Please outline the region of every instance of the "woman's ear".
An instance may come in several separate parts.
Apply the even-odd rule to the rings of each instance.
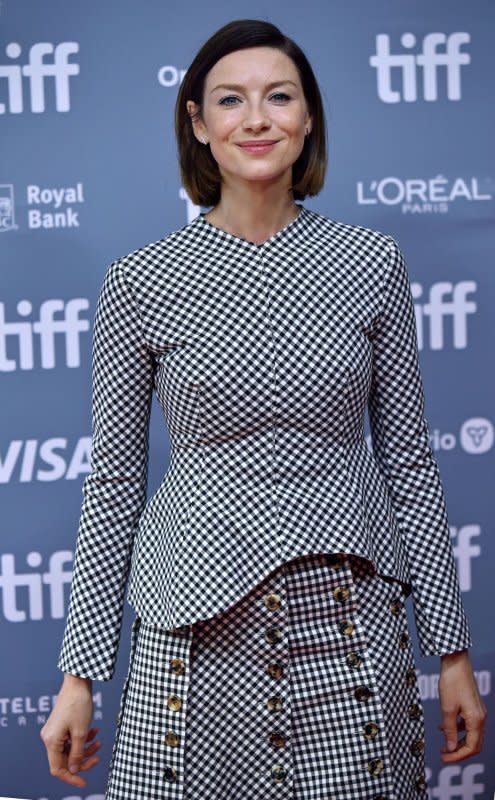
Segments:
[[[205,127],[201,117],[200,106],[191,100],[188,100],[186,104],[187,112],[190,118],[194,133],[197,139],[203,144],[208,144],[207,137],[205,131]]]

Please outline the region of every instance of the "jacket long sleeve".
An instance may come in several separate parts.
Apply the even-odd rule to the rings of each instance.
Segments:
[[[119,639],[125,589],[135,528],[146,499],[149,419],[153,376],[152,358],[144,343],[136,304],[126,284],[123,268],[116,262],[108,269],[97,306],[93,333],[92,470],[85,482],[68,617],[58,666],[64,671],[84,677],[106,680],[112,677]]]
[[[468,647],[471,643],[462,604],[450,537],[442,486],[437,466],[430,447],[427,423],[424,417],[424,403],[422,383],[418,363],[417,339],[413,304],[404,259],[396,243],[390,239],[390,256],[384,280],[383,301],[378,331],[373,342],[372,384],[369,400],[369,413],[374,455],[385,478],[407,554],[420,648],[423,655],[443,654]],[[459,624],[453,628],[451,619],[459,619]]]

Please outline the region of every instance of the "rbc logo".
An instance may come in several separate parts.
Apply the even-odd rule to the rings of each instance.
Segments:
[[[5,79],[7,84],[6,89],[8,104],[0,102],[0,114],[10,113],[16,115],[24,112],[24,103],[23,77],[27,77],[29,82],[30,110],[34,113],[42,113],[46,110],[45,97],[45,82],[47,78],[53,78],[55,93],[55,107],[57,112],[68,112],[70,108],[70,77],[79,74],[79,65],[69,61],[69,56],[79,53],[79,45],[75,42],[63,42],[57,45],[45,42],[33,44],[29,51],[29,60],[27,64],[23,65],[11,63],[0,65],[0,79]],[[12,42],[7,45],[5,52],[8,59],[12,63],[21,57],[22,49],[17,42]]]
[[[38,321],[25,321],[33,312],[32,303],[24,298],[17,305],[17,314],[24,319],[10,322],[6,321],[5,304],[0,301],[0,372],[12,372],[19,368],[23,370],[32,370],[35,366],[35,336],[39,337],[40,365],[42,369],[53,369],[56,365],[56,347],[57,335],[62,336],[65,341],[65,366],[74,368],[80,366],[80,334],[89,330],[89,320],[80,317],[80,312],[89,309],[89,301],[85,298],[75,298],[66,302],[56,299],[51,299],[41,302]],[[8,345],[13,339],[16,344],[16,358],[11,357]]]
[[[14,189],[12,184],[0,184],[0,232],[8,231],[17,228],[15,221]]]
[[[447,96],[448,100],[457,101],[461,99],[461,67],[470,63],[470,55],[461,50],[461,46],[470,42],[470,35],[465,32],[457,32],[450,35],[435,32],[424,36],[422,50],[417,54],[410,53],[392,54],[390,46],[390,37],[386,34],[378,34],[376,38],[376,53],[370,57],[369,62],[377,71],[377,88],[379,99],[386,103],[416,102],[418,98],[417,66],[422,69],[423,100],[431,102],[438,101],[438,69],[445,66]],[[413,33],[404,33],[401,38],[401,44],[404,50],[412,50],[418,43]],[[394,69],[401,72],[401,91],[394,89],[392,77]]]

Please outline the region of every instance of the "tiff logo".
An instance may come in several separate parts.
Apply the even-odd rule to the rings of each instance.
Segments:
[[[42,557],[39,552],[33,551],[27,554],[26,563],[29,568],[37,571],[25,572],[17,571],[14,554],[3,554],[0,558],[0,587],[2,598],[2,612],[5,619],[9,622],[24,622],[28,619],[34,621],[42,620],[45,615],[45,608],[43,587],[48,585],[48,614],[53,619],[63,619],[65,612],[65,596],[64,587],[70,583],[72,578],[72,569],[65,570],[64,565],[72,565],[73,555],[71,551],[55,551],[49,558],[48,570],[44,571],[39,570],[42,563]]]
[[[45,87],[47,79],[53,79],[54,83],[55,107],[57,112],[68,112],[70,108],[70,77],[78,75],[80,70],[79,65],[69,61],[69,56],[79,53],[79,45],[75,42],[63,42],[57,45],[45,42],[36,43],[29,49],[29,61],[24,65],[13,63],[19,59],[22,53],[22,48],[18,43],[12,42],[7,45],[5,52],[10,64],[0,64],[0,78],[5,80],[8,103],[0,102],[0,114],[6,113],[19,114],[24,111],[24,100],[23,77],[29,80],[29,88],[30,108],[33,113],[42,113],[46,110]]]
[[[456,284],[441,281],[431,285],[429,293],[429,301],[425,303],[414,303],[415,310],[418,344],[418,349],[422,350],[425,345],[425,321],[429,320],[429,345],[432,350],[442,350],[445,345],[446,331],[450,327],[454,349],[463,349],[467,348],[468,330],[468,315],[473,314],[477,311],[477,303],[467,298],[477,290],[477,284],[473,281],[461,281]],[[423,288],[420,283],[412,282],[411,289],[413,297],[416,301],[423,297]]]
[[[50,369],[56,367],[56,346],[57,336],[62,338],[65,344],[65,366],[74,368],[80,366],[80,335],[90,329],[89,319],[80,317],[80,312],[89,309],[89,301],[85,298],[75,298],[66,302],[52,298],[41,303],[38,320],[33,321],[26,320],[33,312],[32,303],[24,299],[17,304],[17,312],[21,320],[6,321],[5,303],[0,302],[0,372],[10,372],[19,368],[23,370],[32,370],[35,366],[35,341],[39,341],[40,365],[42,369]],[[14,348],[16,358],[12,357]],[[9,349],[9,343],[15,347]]]
[[[431,102],[437,101],[439,96],[438,87],[438,68],[445,68],[447,96],[448,100],[457,101],[461,99],[461,67],[470,63],[471,59],[469,54],[461,50],[461,46],[470,42],[470,35],[465,32],[457,32],[450,35],[435,32],[426,35],[423,40],[422,50],[418,54],[404,52],[399,54],[391,53],[390,37],[386,34],[377,34],[376,39],[376,53],[370,57],[369,62],[377,71],[377,89],[379,98],[385,103],[416,102],[418,98],[418,85],[417,68],[421,68],[423,100]],[[404,33],[401,38],[402,47],[407,51],[415,48],[417,40],[413,33]],[[393,78],[399,70],[399,81],[400,91],[393,87]]]
[[[472,764],[464,767],[455,765],[443,767],[438,774],[438,782],[436,786],[430,790],[429,795],[436,800],[474,800],[485,796],[485,783],[476,779],[484,775],[484,764]],[[431,770],[427,769],[427,775],[431,775]]]
[[[481,556],[481,548],[479,544],[473,543],[473,539],[480,536],[481,532],[480,526],[475,524],[469,524],[458,528],[451,526],[450,531],[451,537],[455,542],[453,549],[457,564],[457,569],[461,591],[466,592],[471,590],[472,586],[472,560]]]

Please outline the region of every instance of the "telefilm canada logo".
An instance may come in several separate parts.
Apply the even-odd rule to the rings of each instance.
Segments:
[[[15,696],[0,696],[0,730],[13,726],[24,727],[40,727],[45,724],[51,711],[55,704],[56,696],[47,694],[37,695],[20,694]],[[104,716],[103,709],[103,695],[101,691],[93,691],[94,715],[95,720],[102,720]],[[0,798],[0,800],[20,800],[17,798]],[[69,800],[75,800],[73,795]]]
[[[403,214],[411,215],[424,214],[447,214],[454,204],[493,201],[492,191],[493,181],[483,181],[477,177],[447,177],[440,174],[434,177],[403,178],[396,176],[387,176],[366,181],[356,181],[357,205],[396,207]]]

